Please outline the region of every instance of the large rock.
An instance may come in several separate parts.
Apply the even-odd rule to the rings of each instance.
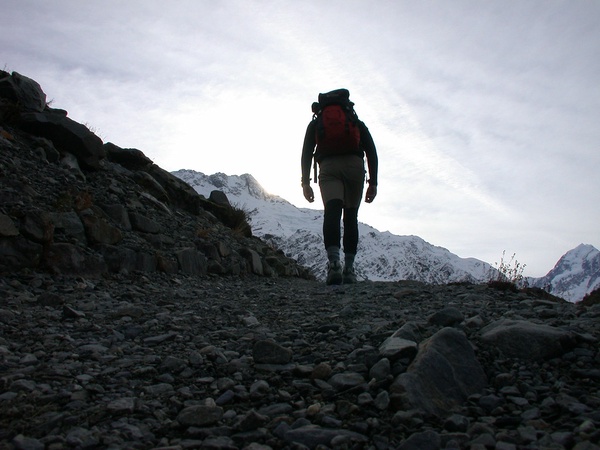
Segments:
[[[255,274],[260,275],[264,275],[264,269],[261,257],[254,249],[244,248],[240,253],[247,261],[250,267],[250,271]]]
[[[35,81],[16,72],[12,72],[12,75],[0,70],[0,98],[4,99],[18,106],[22,112],[40,112],[44,110],[46,106],[46,95],[39,84]]]
[[[574,347],[577,339],[573,333],[553,327],[522,320],[515,320],[503,319],[492,323],[481,330],[482,341],[500,349],[505,356],[530,360],[541,360],[562,355]]]
[[[54,226],[51,215],[44,211],[37,209],[32,209],[25,212],[21,220],[21,234],[28,239],[42,244],[52,242],[54,231]]]
[[[213,424],[219,421],[223,415],[223,410],[221,407],[214,405],[195,405],[184,408],[178,415],[176,421],[185,426],[201,427]]]
[[[398,337],[391,336],[382,343],[379,348],[379,353],[381,357],[386,358],[393,362],[403,357],[411,359],[416,355],[418,346],[416,342]]]
[[[110,142],[105,144],[104,145],[104,149],[107,156],[110,161],[115,162],[130,170],[140,170],[152,165],[152,161],[140,150],[132,148],[122,148]]]
[[[83,224],[88,241],[92,244],[106,244],[113,245],[119,243],[123,238],[121,231],[117,228],[111,225],[105,220],[97,215],[90,209],[82,211],[81,216],[81,220]]]
[[[291,443],[297,443],[312,449],[322,446],[330,446],[334,440],[341,445],[345,445],[345,448],[362,448],[362,446],[368,439],[363,435],[353,431],[342,429],[336,429],[324,428],[313,424],[287,430],[283,435],[284,440]],[[357,444],[354,447],[350,444]]]
[[[192,247],[188,247],[177,251],[175,255],[178,261],[180,269],[183,273],[194,275],[206,275],[207,271],[207,262],[205,256]]]
[[[401,408],[416,409],[421,410],[428,414],[443,416],[462,404],[470,395],[480,392],[488,384],[485,374],[479,362],[476,358],[471,344],[463,332],[453,328],[444,328],[420,345],[418,354],[405,373],[399,375],[390,387],[390,391],[401,398]]]
[[[45,254],[45,259],[44,263],[51,272],[70,275],[78,275],[94,277],[98,277],[107,272],[106,264],[100,256],[87,253],[81,248],[75,245],[68,243],[56,243],[49,246]]]
[[[39,265],[42,257],[43,249],[43,245],[28,240],[21,236],[10,238],[0,238],[0,269],[9,271],[12,270],[18,270],[24,268],[34,268]]]
[[[260,340],[255,343],[253,347],[253,357],[256,363],[261,364],[286,364],[290,362],[292,358],[292,351],[289,349],[282,346],[275,342],[268,340]]]
[[[30,112],[21,114],[21,128],[35,135],[49,139],[62,154],[71,153],[76,156],[81,166],[87,169],[98,169],[101,167],[100,163],[105,157],[105,152],[102,141],[99,137],[89,130],[86,126],[76,122],[67,117],[65,111],[52,109],[49,108],[42,112]]]

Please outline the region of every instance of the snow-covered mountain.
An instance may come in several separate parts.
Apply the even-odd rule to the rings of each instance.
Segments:
[[[588,293],[596,289],[600,288],[600,251],[591,245],[581,244],[561,257],[554,267],[546,276],[536,279],[530,280],[530,285],[541,288],[559,297],[565,298],[570,301],[576,301],[580,300]]]
[[[253,234],[273,244],[305,266],[310,268],[318,278],[324,279],[327,259],[322,242],[322,225],[323,211],[296,207],[279,196],[268,194],[253,176],[246,174],[239,176],[220,173],[209,175],[190,170],[180,170],[172,173],[187,183],[199,193],[208,198],[213,190],[217,190],[226,194],[231,204],[246,211],[251,220]],[[416,280],[435,284],[461,281],[476,282],[488,281],[495,270],[490,264],[473,258],[462,258],[441,247],[435,246],[416,236],[400,236],[387,232],[381,232],[366,224],[359,223],[360,240],[356,263],[357,275],[361,278],[376,281]],[[585,294],[600,286],[600,253],[593,246],[581,245],[563,256],[553,269],[543,278],[528,278],[529,285],[543,288],[555,295],[571,301],[581,300]]]
[[[305,266],[311,268],[318,278],[324,279],[327,259],[322,242],[322,227],[323,211],[297,207],[280,197],[266,193],[252,175],[230,176],[220,173],[208,175],[189,170],[180,170],[172,173],[189,184],[199,193],[208,198],[213,190],[220,190],[226,194],[231,204],[246,211],[250,217],[253,234],[273,244]],[[386,232],[381,232],[366,224],[359,223],[360,240],[355,269],[359,278],[377,281],[416,280],[431,283],[442,283],[464,281],[475,282],[485,280],[492,268],[489,264],[472,258],[461,258],[444,248],[433,246],[417,236],[399,236]]]

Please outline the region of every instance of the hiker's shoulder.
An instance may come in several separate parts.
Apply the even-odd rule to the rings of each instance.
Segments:
[[[359,119],[358,118],[357,123],[358,127],[362,130],[364,130],[368,132],[368,128],[364,121],[363,121]]]

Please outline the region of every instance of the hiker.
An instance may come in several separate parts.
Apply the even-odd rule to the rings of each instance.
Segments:
[[[319,101],[312,104],[313,118],[306,129],[301,160],[303,193],[308,202],[314,202],[314,193],[310,183],[311,163],[314,157],[315,184],[317,180],[317,163],[319,167],[318,181],[324,206],[323,238],[328,260],[328,271],[326,281],[327,285],[336,285],[344,283],[355,283],[357,280],[354,268],[359,236],[358,227],[358,211],[362,197],[365,180],[365,171],[364,156],[366,155],[369,175],[365,201],[370,204],[377,195],[378,158],[374,142],[365,124],[359,120],[349,99],[349,90],[339,89],[323,94],[319,94]],[[343,218],[343,237],[344,267],[340,260],[340,243],[341,237],[340,222]]]

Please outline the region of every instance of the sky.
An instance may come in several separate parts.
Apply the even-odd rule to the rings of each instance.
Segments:
[[[30,77],[40,84],[53,108],[66,109],[71,119],[86,125],[104,140],[125,148],[138,148],[165,170],[191,169],[208,174],[220,172],[230,175],[252,174],[266,190],[300,207],[323,209],[316,184],[316,203],[310,204],[302,197],[300,159],[303,138],[319,93],[343,87],[349,89],[358,117],[366,123],[374,139],[380,160],[378,195],[373,203],[360,205],[359,220],[385,232],[418,236],[461,257],[473,257],[495,265],[505,253],[525,265],[524,276],[544,276],[564,253],[582,243],[600,246],[600,1],[594,0],[306,0],[298,1],[276,0],[100,0],[0,0],[0,69]]]

